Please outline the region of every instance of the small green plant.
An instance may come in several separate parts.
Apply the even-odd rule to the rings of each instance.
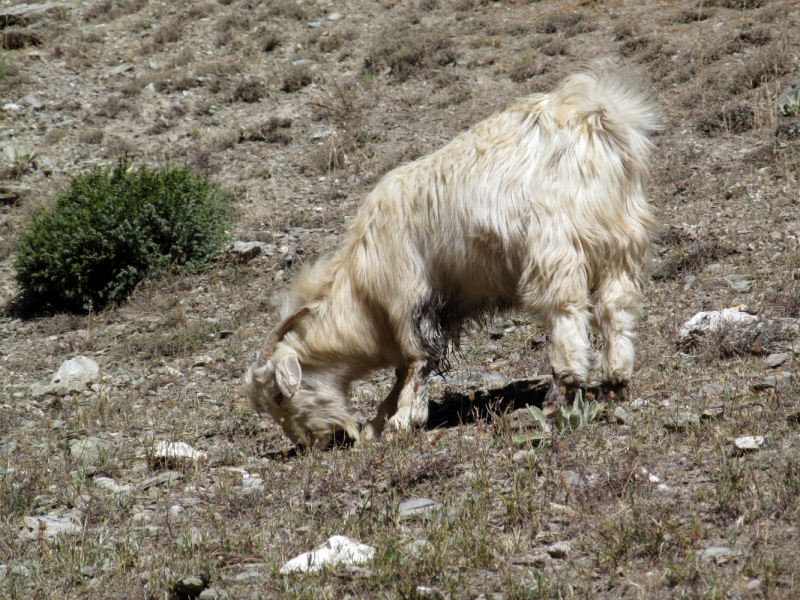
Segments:
[[[561,431],[568,429],[576,429],[585,426],[594,420],[604,409],[603,405],[596,401],[592,400],[590,401],[585,399],[582,390],[577,390],[572,409],[567,411],[561,406],[554,415],[556,430]]]
[[[17,177],[26,172],[32,165],[35,169],[37,159],[39,155],[36,151],[27,152],[13,146],[6,146],[5,153],[7,158],[6,165],[12,172],[12,177]]]
[[[796,117],[800,116],[800,82],[798,82],[798,87],[792,90],[784,96],[781,97],[778,102],[778,107],[783,116]]]
[[[559,407],[554,416],[555,429],[560,432],[569,429],[576,429],[586,425],[595,419],[604,410],[604,406],[598,402],[593,400],[589,401],[584,399],[583,390],[577,390],[572,408],[566,411],[564,407]],[[538,445],[551,436],[552,428],[547,421],[547,416],[536,406],[527,405],[528,410],[532,416],[542,428],[542,434],[521,435],[513,437],[516,443]]]
[[[144,277],[156,277],[172,269],[189,272],[206,264],[225,242],[228,217],[228,196],[215,185],[186,168],[141,169],[135,172],[126,161],[121,161],[114,169],[97,169],[74,178],[68,191],[58,198],[54,206],[28,222],[19,237],[15,265],[17,282],[21,285],[23,306],[36,312],[46,307],[77,312],[100,308],[109,303],[123,302]]]

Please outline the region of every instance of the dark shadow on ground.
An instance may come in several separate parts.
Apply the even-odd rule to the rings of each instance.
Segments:
[[[430,430],[438,428],[450,428],[480,420],[490,419],[494,415],[508,412],[531,405],[541,408],[550,383],[548,376],[540,376],[535,378],[514,380],[502,388],[493,390],[475,390],[473,394],[467,394],[449,391],[440,400],[429,400],[429,415],[426,428]],[[583,390],[599,396],[599,388],[590,387]]]

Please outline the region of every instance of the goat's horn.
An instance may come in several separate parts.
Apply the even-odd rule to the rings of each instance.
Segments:
[[[277,325],[268,338],[261,356],[261,360],[264,364],[269,361],[277,345],[291,328],[294,322],[310,312],[310,307],[304,307],[287,317]]]

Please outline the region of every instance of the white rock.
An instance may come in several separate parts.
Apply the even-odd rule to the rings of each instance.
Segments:
[[[745,451],[753,451],[761,449],[765,442],[765,438],[762,436],[745,436],[734,439],[734,445],[739,449]]]
[[[700,312],[684,323],[679,332],[680,340],[685,343],[709,333],[717,332],[728,327],[741,327],[746,326],[758,321],[758,317],[742,311],[738,308],[732,308],[716,311]]]
[[[3,107],[3,111],[11,112],[15,112],[23,109],[24,108],[20,105],[15,103],[6,103]]]
[[[351,540],[345,536],[332,536],[324,545],[311,552],[304,553],[290,560],[280,569],[280,573],[285,574],[296,572],[315,572],[321,570],[325,564],[344,564],[351,565],[362,564],[370,560],[374,556],[375,548]]]
[[[162,461],[167,464],[173,464],[188,461],[193,461],[197,462],[207,460],[207,454],[201,450],[196,450],[189,445],[183,442],[168,442],[160,441],[155,444],[153,452],[153,457],[158,461]]]
[[[343,14],[335,12],[328,15],[328,20],[333,21],[337,21],[343,18]]]
[[[61,364],[48,386],[36,385],[31,387],[30,394],[34,397],[50,394],[64,396],[72,393],[85,391],[91,383],[99,381],[100,369],[98,364],[93,360],[85,356],[79,356]]]
[[[85,356],[79,356],[61,364],[51,382],[53,384],[64,384],[70,381],[79,381],[85,384],[97,381],[100,373],[99,365],[93,360]]]

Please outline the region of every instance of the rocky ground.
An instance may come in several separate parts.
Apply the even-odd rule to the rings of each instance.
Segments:
[[[208,1],[105,0],[101,2],[0,3],[0,142],[10,149],[0,185],[0,338],[0,598],[797,598],[800,594],[800,473],[797,362],[798,275],[800,122],[776,111],[776,100],[800,72],[800,8],[790,0],[495,2],[480,0],[358,1],[230,0]],[[523,405],[541,400],[539,387],[508,382],[548,372],[546,331],[523,315],[509,314],[467,333],[450,372],[433,387],[430,429],[362,446],[296,455],[277,426],[253,416],[241,391],[241,375],[276,320],[280,294],[300,266],[335,248],[364,195],[390,168],[439,147],[460,131],[525,94],[548,89],[588,59],[609,58],[647,80],[664,107],[668,127],[657,138],[651,196],[663,225],[640,326],[637,373],[628,398],[580,428],[561,431],[534,447],[540,427]],[[142,282],[127,304],[89,315],[53,315],[24,320],[14,313],[13,246],[24,220],[52,202],[72,176],[123,157],[154,167],[168,163],[195,167],[235,193],[233,240],[262,243],[260,254],[244,261],[228,253],[201,275]],[[287,560],[323,545],[332,535],[344,535],[375,550],[361,566],[329,566],[314,574],[280,574]],[[687,346],[680,326],[695,314],[739,305],[756,318],[746,329],[731,323]],[[356,388],[353,403],[366,420],[392,384],[387,372]],[[55,376],[65,362],[78,357],[75,377]]]

